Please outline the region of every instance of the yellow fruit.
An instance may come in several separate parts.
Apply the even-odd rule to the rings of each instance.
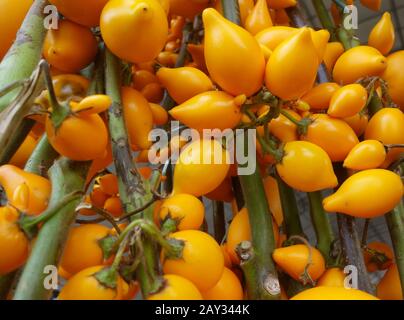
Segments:
[[[329,212],[336,212],[345,213],[354,217],[367,218],[373,218],[387,213],[394,208],[401,200],[404,191],[401,179],[398,175],[390,171],[382,169],[372,169],[359,172],[348,178],[335,193],[323,200],[324,209]]]

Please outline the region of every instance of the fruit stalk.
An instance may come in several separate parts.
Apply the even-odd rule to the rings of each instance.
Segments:
[[[280,197],[281,201],[282,209],[284,216],[284,225],[286,234],[288,238],[295,235],[302,236],[304,237],[304,235],[299,215],[299,210],[297,204],[295,195],[294,190],[287,185],[283,181],[276,173],[276,177],[278,184]]]
[[[46,176],[48,170],[51,166],[53,162],[58,156],[57,152],[51,146],[46,135],[43,135],[35,148],[33,152],[28,160],[24,169],[25,171],[43,176]]]
[[[251,228],[252,241],[253,249],[252,247],[253,254],[251,255],[253,262],[246,261],[247,264],[252,263],[254,267],[250,272],[246,274],[246,278],[247,286],[255,288],[253,296],[249,296],[250,299],[267,300],[272,300],[279,299],[279,292],[273,289],[279,282],[274,262],[272,258],[272,254],[276,247],[271,215],[263,184],[262,179],[259,173],[258,164],[256,164],[256,169],[254,173],[250,175],[244,175],[240,176],[240,181],[246,205],[249,215],[249,220]],[[245,137],[246,146],[250,141]]]
[[[106,86],[106,92],[111,98],[113,102],[108,113],[110,133],[111,137],[114,160],[119,182],[119,190],[120,196],[125,212],[129,213],[134,211],[150,201],[152,196],[150,185],[147,181],[143,181],[133,161],[123,113],[122,103],[120,91],[121,87],[121,61],[106,48],[106,70],[105,74]],[[143,245],[145,259],[143,264],[140,265],[137,271],[137,277],[140,283],[143,295],[146,297],[151,293],[159,290],[163,284],[163,280],[159,273],[158,261],[156,245],[149,239],[144,238]],[[152,222],[153,216],[152,207],[150,207],[143,212],[144,218]]]
[[[392,241],[395,254],[395,258],[397,266],[399,271],[401,287],[404,296],[404,204],[402,200],[401,203],[391,212],[386,215],[386,220],[390,233]]]
[[[310,211],[311,217],[314,227],[316,233],[317,241],[317,248],[320,250],[324,257],[328,266],[335,264],[335,259],[332,255],[332,247],[334,243],[335,239],[330,221],[326,213],[323,208],[322,203],[323,198],[321,192],[317,191],[318,192],[313,192],[307,193],[309,199],[310,207]]]
[[[249,291],[249,298],[260,300],[276,300],[280,298],[279,279],[278,281],[275,265],[272,259],[272,253],[276,247],[273,231],[272,220],[261,177],[259,173],[259,167],[257,163],[255,172],[250,175],[243,175],[239,177],[247,209],[248,209],[251,228],[252,240],[252,250],[253,254],[244,263],[249,267],[247,272],[245,272],[247,287],[255,289]],[[240,24],[240,20],[239,5],[237,0],[222,0],[222,5],[225,17],[236,24]],[[244,136],[245,150],[248,150],[248,144],[253,143],[247,139],[248,135]],[[249,158],[253,160],[256,162],[256,158]]]
[[[0,88],[2,88],[13,82],[22,80],[29,77],[37,66],[41,57],[42,49],[42,44],[45,36],[46,30],[44,26],[44,9],[47,4],[47,0],[35,0],[24,21],[19,31],[18,31],[16,40],[0,64]],[[19,90],[17,89],[0,98],[0,112],[4,110],[11,102],[15,97]]]
[[[49,299],[53,289],[47,286],[46,278],[48,274],[44,273],[47,266],[52,266],[57,267],[64,243],[68,234],[68,230],[75,220],[76,214],[75,210],[81,199],[75,198],[61,209],[47,221],[43,225],[40,230],[29,258],[22,273],[14,295],[14,300],[44,300]],[[66,158],[61,158],[55,162],[49,170],[49,174],[52,184],[52,192],[49,205],[50,207],[58,204],[61,199],[68,195],[73,193],[84,192],[85,180],[89,166],[89,162],[74,162]]]
[[[329,14],[328,10],[324,4],[323,0],[312,0],[313,5],[319,19],[323,27],[329,31],[330,33],[330,39],[331,41],[335,41],[337,40],[336,36],[336,32],[335,26]]]

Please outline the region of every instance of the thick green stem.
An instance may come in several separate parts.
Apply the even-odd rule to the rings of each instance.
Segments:
[[[0,64],[0,88],[2,88],[13,82],[25,79],[29,77],[37,66],[42,54],[42,45],[46,31],[44,27],[44,8],[47,4],[47,0],[35,0],[24,21],[19,31],[18,32],[16,40]],[[16,96],[19,90],[17,89],[0,98],[0,112],[6,108]]]
[[[76,199],[63,207],[51,218],[44,224],[41,228],[19,281],[14,296],[14,300],[40,300],[49,299],[53,289],[46,286],[44,280],[48,275],[44,273],[46,266],[53,266],[57,267],[69,229],[75,220],[76,214],[75,210],[81,199]],[[49,176],[52,183],[52,191],[49,206],[55,206],[64,196],[78,192],[84,192],[85,180],[89,166],[89,162],[74,162],[65,158],[61,158],[53,164],[49,171]]]
[[[46,176],[48,170],[51,166],[56,158],[58,157],[58,153],[54,150],[50,144],[46,135],[43,135],[27,162],[24,169],[25,171],[29,172],[43,176]]]
[[[274,262],[272,258],[272,254],[276,247],[271,215],[263,184],[262,179],[259,173],[258,163],[257,168],[253,174],[240,176],[240,181],[249,215],[249,220],[251,228],[252,242],[254,254],[255,276],[251,278],[246,279],[249,287],[254,286],[256,289],[253,296],[248,297],[251,299],[266,300],[279,299],[280,292],[274,291],[275,282],[278,282],[277,273]],[[247,145],[249,139],[245,138]]]
[[[309,200],[311,217],[314,227],[317,239],[317,247],[323,255],[325,259],[328,266],[335,265],[335,257],[333,255],[332,249],[335,239],[331,224],[329,218],[327,214],[324,210],[322,204],[323,197],[320,191],[315,192],[307,193]]]
[[[118,176],[120,197],[126,213],[132,212],[149,202],[153,198],[149,182],[143,180],[134,163],[129,143],[124,117],[121,96],[120,92],[121,88],[120,82],[121,72],[121,62],[110,51],[106,49],[106,71],[105,75],[106,85],[106,92],[111,98],[113,103],[109,111],[109,123],[115,167]],[[162,287],[163,283],[162,277],[160,276],[156,244],[145,236],[143,243],[144,255],[144,263],[140,264],[137,273],[137,277],[140,283],[143,295],[146,297],[152,293],[157,291]],[[150,221],[153,219],[153,208],[150,207],[144,211],[144,217]]]
[[[371,117],[376,113],[383,108],[382,100],[381,99],[376,92],[374,92],[367,107],[369,114],[370,118]]]
[[[304,236],[299,215],[299,210],[297,204],[295,195],[294,190],[287,185],[285,183],[279,176],[280,175],[276,174],[276,179],[277,179],[280,196],[283,214],[284,216],[284,227],[286,234],[288,238],[292,236],[297,235]]]
[[[401,202],[393,211],[386,215],[386,219],[392,241],[395,254],[395,260],[399,271],[401,287],[402,292],[404,297],[404,204],[402,200]]]

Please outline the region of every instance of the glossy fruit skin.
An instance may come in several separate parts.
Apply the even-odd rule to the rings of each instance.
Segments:
[[[373,242],[366,244],[366,248],[363,251],[364,259],[366,266],[368,272],[375,272],[379,270],[384,270],[388,269],[393,264],[394,258],[394,254],[393,250],[390,246],[385,243],[381,242]],[[382,262],[378,260],[368,249],[376,251],[376,254],[384,255],[386,261]]]
[[[317,56],[317,52],[311,38],[311,34],[308,28],[303,28],[297,33],[280,44],[273,52],[267,64],[265,78],[265,84],[271,93],[285,100],[294,100],[301,97],[313,87],[316,77],[319,62]]]
[[[154,124],[158,126],[165,125],[168,121],[169,117],[167,112],[161,105],[153,103],[149,103],[153,116],[153,120]]]
[[[310,289],[306,290],[294,296],[289,300],[380,300],[375,297],[363,291],[355,289],[348,289],[341,287],[329,287],[321,286]]]
[[[385,148],[383,144],[376,140],[365,140],[356,145],[350,152],[344,161],[343,167],[351,169],[358,170],[374,169],[380,167],[384,162],[386,158],[386,152]]]
[[[58,300],[122,300],[124,291],[123,286],[124,281],[119,275],[117,281],[117,289],[112,289],[108,288],[99,283],[99,282],[93,275],[102,270],[105,266],[92,266],[94,267],[87,268],[83,270],[71,277],[61,291],[58,297]]]
[[[387,58],[387,67],[381,77],[388,83],[388,92],[392,99],[394,103],[396,103],[403,111],[404,105],[404,94],[402,88],[404,84],[404,77],[403,73],[398,70],[404,69],[404,49],[391,54]]]
[[[354,217],[367,218],[374,218],[385,214],[394,208],[400,202],[403,195],[403,185],[399,176],[391,171],[380,169],[372,169],[359,172],[348,178],[334,194],[324,199],[323,202],[324,209],[329,212],[336,212],[345,213]]]
[[[353,83],[362,78],[370,76],[378,76],[382,74],[387,65],[387,59],[376,49],[369,46],[359,46],[348,50],[340,56],[335,64],[333,71],[333,77],[336,82],[343,85]]]
[[[293,188],[305,192],[312,192],[336,187],[338,183],[337,178],[333,170],[331,161],[327,153],[320,147],[312,143],[304,141],[296,141],[294,142],[290,142],[285,145],[285,155],[280,163],[276,165],[276,168],[278,173],[284,182]]]
[[[343,287],[345,286],[344,282],[347,275],[339,268],[331,268],[326,270],[323,274],[318,280],[316,287],[321,287],[319,286],[326,287]]]
[[[269,204],[270,210],[278,226],[281,226],[283,222],[283,212],[282,207],[277,180],[271,176],[267,176],[263,181],[265,191],[267,199]]]
[[[392,49],[394,45],[395,39],[395,29],[391,18],[391,14],[389,12],[385,12],[382,17],[374,27],[371,31],[368,40],[368,44],[373,47],[379,50],[383,55],[387,55]]]
[[[237,247],[241,242],[246,241],[252,241],[251,229],[249,221],[249,216],[247,208],[243,208],[235,215],[230,225],[228,230],[227,243],[227,249],[230,256],[231,260],[234,264],[239,264],[240,260],[236,251]],[[279,231],[277,225],[273,222],[273,231],[275,239],[275,243],[277,243],[279,236]]]
[[[369,140],[370,139],[378,140],[379,141],[386,145],[391,144],[404,144],[404,113],[400,109],[394,108],[383,108],[374,115],[369,122],[365,132],[365,139]],[[400,153],[403,152],[404,148],[394,148],[389,151],[387,157],[385,165],[387,166],[396,159],[397,159]]]
[[[279,45],[285,40],[298,32],[298,29],[296,28],[284,26],[274,26],[265,29],[255,35],[255,39],[261,44],[265,46],[272,51],[276,49],[278,45]]]
[[[325,150],[333,162],[343,161],[354,146],[356,146],[359,142],[358,138],[352,128],[345,122],[339,119],[333,118],[324,114],[315,114],[310,118],[314,121],[308,126],[307,134],[302,137],[302,139],[313,143],[319,146]]]
[[[165,44],[168,33],[168,23],[165,11],[157,0],[112,0],[107,3],[102,12],[100,20],[100,27],[103,38],[108,48],[116,55],[122,59],[134,63],[147,62],[155,59],[162,50]]]
[[[113,174],[106,174],[101,176],[97,179],[97,183],[99,184],[101,190],[106,194],[110,196],[113,196],[118,194],[119,193],[119,189],[118,180],[117,176]]]
[[[84,68],[94,60],[98,50],[98,46],[96,38],[89,29],[73,22],[66,20],[59,21],[59,29],[49,29],[44,41],[43,50],[43,55],[48,62],[53,66],[67,73],[75,73]],[[76,40],[80,38],[80,42]]]
[[[330,116],[338,118],[345,118],[353,116],[361,111],[365,106],[368,99],[368,94],[366,89],[362,85],[358,84],[352,84],[339,88],[333,95],[331,99],[329,108],[327,112]]]
[[[187,230],[174,233],[169,237],[171,238],[184,241],[185,245],[182,254],[182,258],[178,259],[172,259],[166,258],[163,264],[163,270],[165,274],[175,274],[183,277],[193,282],[199,290],[204,291],[209,289],[216,285],[222,275],[224,268],[224,258],[220,246],[209,234],[195,230]]]
[[[90,83],[88,79],[82,76],[74,74],[65,74],[61,75],[57,75],[52,77],[54,88],[59,102],[67,101],[67,100],[71,99],[73,100],[78,99],[79,101],[85,97],[86,97],[88,88]]]
[[[30,134],[31,135],[28,135],[24,141],[13,156],[9,162],[9,164],[22,168],[24,167],[27,161],[35,148],[37,144],[37,140]]]
[[[49,201],[51,190],[51,184],[49,180],[38,175],[26,172],[19,168],[11,165],[4,165],[0,167],[0,185],[4,188],[9,203],[16,208],[29,215],[37,215],[46,209]],[[21,201],[21,194],[18,194],[19,189],[21,192],[21,186],[27,187],[23,189],[28,192],[25,196],[24,194],[25,201]]]
[[[179,221],[177,228],[179,231],[186,230],[198,230],[201,226],[203,222],[204,218],[205,211],[203,203],[199,199],[194,196],[186,194],[177,194],[173,196],[166,199],[161,206],[159,217],[162,222],[168,217],[175,220]]]
[[[71,107],[72,111],[80,116],[85,116],[93,114],[98,114],[106,111],[112,105],[112,101],[110,97],[106,95],[98,94],[97,95],[93,95],[86,97],[78,103],[74,102],[70,102]]]
[[[212,141],[203,139],[195,141],[186,146],[182,151],[175,167],[174,176],[174,194],[181,193],[187,193],[198,197],[206,194],[216,189],[223,181],[226,177],[230,167],[228,163],[230,157],[228,152],[222,148],[221,144],[214,140]],[[217,163],[213,160],[217,158]]]
[[[148,136],[153,127],[153,114],[147,100],[143,97],[141,93],[129,87],[123,87],[121,92],[126,124],[127,125],[129,137],[132,144],[143,150],[149,149],[152,143],[149,139]]]
[[[2,34],[0,44],[0,61],[7,52],[11,46],[13,42],[16,37],[17,32],[21,25],[29,9],[33,2],[32,0],[22,0],[17,2],[10,0],[0,0],[0,30],[2,30]]]
[[[164,277],[166,284],[162,291],[151,295],[148,298],[148,300],[202,300],[202,296],[200,292],[196,286],[192,282],[185,278],[177,275],[171,274],[165,274]]]
[[[403,296],[401,288],[398,268],[396,264],[392,264],[379,283],[377,287],[377,297],[383,300],[402,300]]]
[[[318,85],[314,87],[304,95],[301,99],[310,105],[311,109],[320,110],[324,110],[328,108],[333,95],[341,87],[337,84],[332,82],[327,82]]]
[[[197,130],[201,132],[205,129],[218,129],[222,130],[227,129],[232,129],[240,123],[242,115],[240,108],[247,98],[243,95],[236,97],[234,97],[222,91],[209,91],[196,96],[169,111],[169,114],[175,119],[185,124],[189,127]]]
[[[95,27],[99,25],[99,21],[102,9],[106,4],[109,0],[89,0],[84,2],[79,0],[50,0],[49,2],[57,7],[58,11],[70,20],[81,25],[88,27]]]
[[[244,26],[246,30],[250,32],[252,35],[256,35],[259,32],[273,25],[269,10],[267,5],[266,0],[258,0],[246,19]]]
[[[98,241],[108,236],[111,230],[103,225],[91,224],[74,227],[70,230],[63,253],[60,264],[65,271],[73,275],[87,268],[102,265],[104,262],[104,258],[102,250],[98,243]]]
[[[106,201],[103,208],[113,216],[116,218],[119,218],[124,212],[124,210],[122,206],[122,203],[119,197],[117,196],[113,196],[106,200]]]
[[[15,270],[24,264],[28,256],[30,244],[25,235],[18,226],[18,215],[15,209],[8,207],[0,207],[0,250],[1,254],[0,265],[0,276],[5,275]]]
[[[240,281],[236,275],[228,268],[224,268],[223,274],[217,284],[212,288],[206,291],[203,291],[202,294],[204,300],[243,300],[243,289],[241,285]]]
[[[269,124],[269,130],[271,134],[272,134],[284,143],[294,141],[298,141],[299,137],[296,124],[292,122],[285,116],[281,114],[276,118],[271,120]],[[300,115],[295,112],[291,110],[287,110],[288,114],[298,120],[301,119]],[[257,132],[261,134],[261,130],[259,128]]]
[[[215,82],[225,91],[235,96],[242,95],[250,96],[257,92],[261,87],[263,82],[265,69],[265,59],[259,44],[249,32],[221,16],[216,10],[210,8],[203,11],[203,21],[205,29],[205,54],[206,64],[212,79]],[[249,61],[248,65],[244,61]]]
[[[203,11],[206,7],[206,3],[198,3],[193,1],[185,0],[170,0],[170,13],[174,15],[182,16],[191,20],[197,15]]]
[[[325,64],[329,72],[332,73],[332,71],[336,62],[341,55],[345,52],[343,45],[339,42],[329,42],[326,46],[325,52],[324,54],[323,61]]]
[[[301,281],[301,277],[304,273],[306,265],[309,263],[309,248],[305,245],[299,244],[275,249],[272,256],[276,264],[285,272],[297,281]],[[313,247],[311,247],[312,261],[307,270],[308,274],[309,274],[311,279],[315,281],[325,272],[325,262],[323,257],[320,251]]]
[[[358,137],[362,136],[364,133],[368,124],[369,120],[369,116],[365,114],[364,114],[359,113],[351,117],[345,118],[343,119],[354,131]]]
[[[206,74],[199,70],[191,67],[171,68],[162,67],[157,73],[157,77],[160,82],[168,91],[171,97],[179,104],[181,104],[197,95],[207,91],[213,90],[213,83]]]
[[[327,45],[330,38],[330,34],[328,30],[323,29],[316,31],[314,29],[310,28],[310,30],[312,38],[313,43],[316,49],[316,51],[320,61],[323,61],[323,57],[324,58]]]
[[[102,119],[98,114],[93,114],[86,116],[78,117],[74,116],[70,116],[66,118],[58,129],[54,127],[51,119],[47,116],[46,123],[46,132],[50,143],[54,149],[64,156],[76,161],[88,161],[100,158],[105,154],[108,143],[108,131],[106,125]]]

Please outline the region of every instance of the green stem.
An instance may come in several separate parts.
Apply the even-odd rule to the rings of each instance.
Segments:
[[[371,117],[376,113],[383,108],[382,100],[380,98],[376,92],[374,92],[367,107],[368,112],[370,117]]]
[[[4,87],[10,83],[28,78],[37,66],[42,54],[42,45],[46,32],[44,25],[44,7],[48,4],[46,0],[35,0],[24,21],[19,31],[18,32],[16,40],[0,64],[0,87]],[[16,96],[19,90],[14,90],[0,99],[0,112],[4,110]]]
[[[14,296],[14,300],[38,300],[49,299],[52,290],[44,287],[44,280],[47,275],[44,272],[45,267],[50,265],[57,266],[69,229],[76,217],[75,209],[81,200],[77,199],[62,208],[42,226],[36,240],[17,286]],[[74,162],[65,158],[61,158],[53,164],[49,171],[49,176],[52,183],[52,192],[49,205],[51,207],[57,204],[64,196],[78,192],[84,192],[85,180],[89,166],[89,162]]]
[[[318,192],[313,192],[307,193],[309,199],[310,207],[311,218],[313,223],[317,238],[317,247],[323,255],[325,259],[328,266],[332,266],[336,264],[335,258],[333,255],[332,249],[335,239],[329,217],[323,208],[322,203],[323,198],[321,192],[317,191]]]
[[[109,119],[109,123],[115,167],[118,176],[120,197],[126,213],[132,212],[150,201],[153,196],[150,190],[150,183],[143,180],[136,167],[133,160],[126,128],[120,92],[121,62],[106,48],[106,70],[105,75],[106,92],[111,98],[113,102],[108,113]],[[140,283],[143,295],[147,297],[150,293],[158,291],[163,286],[163,280],[159,272],[157,249],[155,243],[145,238],[143,242],[143,246],[145,258],[143,263],[139,266],[137,273],[137,277]],[[153,208],[149,207],[144,213],[144,218],[152,222],[153,216]]]
[[[254,254],[254,263],[255,267],[254,272],[254,277],[247,277],[246,281],[249,287],[255,287],[254,296],[250,296],[249,299],[268,300],[274,300],[279,299],[280,292],[274,291],[273,288],[276,287],[276,282],[279,284],[277,277],[277,272],[272,258],[272,254],[276,247],[271,215],[263,184],[262,179],[259,173],[258,164],[256,163],[256,171],[250,175],[242,175],[239,177],[246,205],[249,215],[249,220],[251,228],[252,242]],[[250,141],[245,137],[245,145],[247,146]]]
[[[331,41],[335,41],[337,40],[335,27],[334,23],[331,18],[329,11],[326,7],[323,1],[324,0],[312,0],[313,5],[319,19],[323,27],[329,31],[331,36],[330,39]]]
[[[40,140],[34,150],[27,162],[24,169],[25,171],[43,176],[46,176],[47,171],[51,166],[56,158],[58,157],[58,153],[54,150],[50,144],[45,133]]]
[[[299,215],[299,210],[297,204],[295,195],[294,190],[287,185],[279,176],[276,172],[276,177],[278,184],[281,202],[284,219],[284,228],[288,239],[289,238],[295,235],[299,235],[304,237],[304,235]]]
[[[236,24],[240,25],[241,23],[240,13],[238,0],[221,0],[221,3],[223,11],[224,16],[230,21]]]
[[[224,203],[221,201],[213,201],[212,205],[213,209],[214,232],[215,239],[216,239],[218,243],[222,243],[223,240],[225,236],[226,230],[225,220]]]
[[[401,288],[404,297],[404,204],[402,200],[401,202],[393,211],[386,215],[386,219],[392,241],[395,254],[395,258],[396,262],[399,272]]]

